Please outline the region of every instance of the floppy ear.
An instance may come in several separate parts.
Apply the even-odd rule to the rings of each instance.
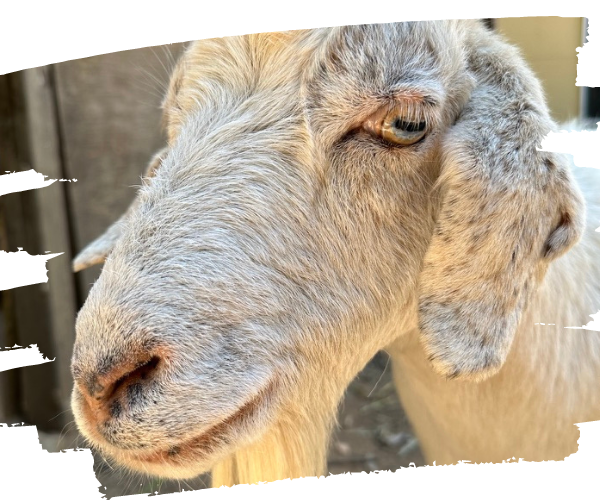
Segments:
[[[469,66],[477,83],[464,109],[443,140],[443,155],[440,176],[437,183],[440,205],[435,229],[425,259],[420,281],[419,314],[422,344],[435,369],[446,377],[481,380],[497,372],[505,361],[523,310],[551,260],[563,254],[578,241],[583,230],[584,210],[583,200],[571,176],[569,164],[563,156],[536,150],[553,126],[539,84],[515,50],[490,33],[474,35],[469,53]]]
[[[120,238],[122,222],[126,219],[131,211],[137,204],[137,197],[122,216],[114,223],[100,236],[92,242],[87,245],[74,259],[72,263],[73,272],[78,272],[94,265],[103,263],[108,255],[112,250],[117,240]],[[147,178],[153,177],[156,170],[159,167],[167,152],[167,148],[164,148],[153,156],[145,172],[144,177]]]

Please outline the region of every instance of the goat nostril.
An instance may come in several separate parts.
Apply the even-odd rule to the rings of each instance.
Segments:
[[[157,356],[151,358],[147,361],[138,365],[136,368],[131,371],[126,373],[114,381],[111,387],[105,390],[105,398],[109,398],[116,393],[121,386],[128,385],[128,393],[130,397],[139,396],[141,392],[142,388],[141,382],[148,379],[152,374],[158,365],[160,360]]]
[[[144,361],[134,364],[129,362],[118,365],[113,368],[105,374],[95,376],[90,380],[83,384],[87,398],[92,398],[98,402],[104,402],[108,403],[113,400],[121,388],[126,389],[129,399],[139,398],[142,392],[144,383],[151,378],[160,361],[159,356],[154,356]],[[117,415],[121,413],[121,408],[118,401],[113,401],[110,405],[110,414]]]

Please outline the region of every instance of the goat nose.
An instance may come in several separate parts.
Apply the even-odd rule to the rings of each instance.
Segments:
[[[143,392],[144,388],[155,376],[161,360],[160,356],[144,354],[133,359],[129,358],[117,363],[103,363],[101,368],[93,372],[89,372],[76,376],[76,382],[81,392],[90,405],[97,410],[109,409],[112,403],[121,399],[125,396],[129,403]]]

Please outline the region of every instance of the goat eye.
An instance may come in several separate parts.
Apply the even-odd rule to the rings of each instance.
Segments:
[[[380,110],[363,123],[363,127],[366,131],[375,136],[382,138],[387,142],[399,146],[408,146],[414,144],[423,139],[427,132],[427,125],[425,121],[408,118],[402,109],[394,108],[390,110]]]
[[[390,116],[385,119],[382,125],[381,136],[387,141],[400,145],[410,145],[415,143],[422,139],[426,133],[426,126],[425,122],[416,122],[406,121],[397,116]]]

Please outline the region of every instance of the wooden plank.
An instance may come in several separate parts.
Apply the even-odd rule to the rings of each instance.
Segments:
[[[55,389],[58,385],[55,363],[40,365],[11,370],[4,384],[19,399],[12,399],[13,409],[23,420],[49,430],[60,428],[61,420],[53,418],[62,410],[55,395]],[[39,284],[14,289],[3,292],[7,333],[20,345],[37,344],[42,352],[50,356],[55,357],[55,347],[52,341],[52,330],[49,318],[48,284]],[[0,168],[4,171],[23,171],[31,168],[31,161],[23,85],[23,72],[2,76],[1,108],[0,121],[4,126],[0,139]],[[0,198],[4,216],[3,227],[6,237],[4,251],[16,251],[20,246],[32,254],[44,253],[40,234],[40,222],[36,194],[37,190],[5,195]]]
[[[11,118],[11,108],[8,76],[0,76],[0,173],[9,169],[7,157],[9,145],[14,147],[13,130],[13,124]],[[17,398],[18,379],[15,370],[0,372],[0,422],[8,422],[12,423],[17,421],[15,417],[18,413]],[[0,348],[9,347],[17,343],[14,334],[15,330],[10,323],[13,308],[10,294],[0,291]],[[5,218],[6,212],[3,197],[0,197],[0,249],[6,251],[8,247]]]
[[[56,396],[63,411],[70,407],[70,398],[72,387],[72,377],[70,371],[70,361],[75,335],[75,316],[76,312],[75,279],[71,271],[71,264],[72,257],[65,189],[72,189],[75,184],[57,182],[50,186],[35,191],[38,212],[40,245],[44,251],[65,253],[47,262],[49,280],[46,287],[47,291],[50,326],[55,355],[54,367],[57,373]],[[58,121],[55,109],[55,95],[51,80],[51,67],[29,69],[23,72],[23,84],[25,95],[25,107],[31,166],[37,171],[54,179],[64,178],[59,140]]]

